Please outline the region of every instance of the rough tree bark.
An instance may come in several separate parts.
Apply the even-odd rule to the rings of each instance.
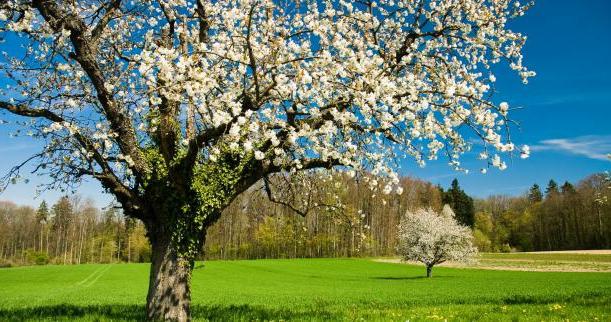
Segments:
[[[221,210],[212,211],[205,216],[206,220],[200,226],[192,222],[194,214],[184,213],[183,207],[176,203],[179,199],[181,203],[189,199],[184,192],[179,192],[182,186],[173,187],[174,197],[179,196],[178,199],[160,197],[169,195],[170,191],[151,189],[159,194],[152,194],[156,197],[148,197],[144,211],[147,213],[145,223],[148,238],[152,248],[152,253],[146,309],[147,319],[151,321],[177,321],[182,322],[191,320],[191,279],[197,251],[203,249],[207,228],[220,218]],[[194,228],[185,230],[183,220],[187,220],[187,227]],[[174,180],[174,184],[180,183],[180,180]],[[224,208],[227,204],[222,204],[219,208]],[[195,253],[186,249],[196,249]],[[175,232],[181,231],[178,238]]]
[[[190,287],[190,283],[193,265],[193,261],[180,257],[167,236],[163,236],[158,231],[149,237],[152,245],[152,257],[146,310],[148,319],[156,321],[190,321],[190,304],[191,300]]]
[[[432,270],[433,266],[432,265],[428,265],[426,266],[427,278],[431,278],[432,276]]]

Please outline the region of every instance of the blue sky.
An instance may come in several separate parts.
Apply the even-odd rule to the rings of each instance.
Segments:
[[[517,76],[506,68],[500,68],[497,74],[497,100],[510,102],[510,106],[524,108],[513,112],[512,118],[520,122],[520,129],[513,128],[512,137],[516,144],[529,144],[533,150],[530,159],[523,160],[518,157],[508,162],[509,167],[506,171],[491,170],[485,175],[479,173],[480,161],[468,156],[463,157],[463,164],[473,169],[469,175],[457,174],[449,169],[443,161],[428,164],[424,169],[406,167],[405,173],[447,186],[455,176],[467,192],[479,197],[495,194],[522,194],[533,182],[544,186],[551,179],[558,181],[577,181],[593,173],[611,169],[611,162],[605,159],[604,155],[611,152],[611,35],[611,1],[605,0],[572,1],[564,0],[539,0],[527,14],[511,23],[512,29],[526,34],[528,38],[524,51],[526,65],[537,72],[537,76],[529,80],[529,85],[523,85]]]
[[[466,192],[480,198],[492,194],[521,194],[533,183],[544,185],[551,179],[575,182],[593,173],[611,169],[611,162],[604,158],[605,154],[611,153],[611,35],[611,0],[570,1],[566,0],[539,0],[526,15],[511,23],[511,28],[529,36],[524,51],[526,65],[537,72],[537,76],[530,79],[529,85],[523,85],[518,76],[504,67],[497,71],[497,101],[508,101],[512,107],[524,107],[513,112],[513,118],[520,122],[520,128],[513,128],[512,137],[516,144],[529,144],[533,151],[529,159],[523,160],[518,157],[508,162],[509,167],[506,171],[491,170],[485,175],[478,173],[482,165],[472,154],[464,155],[463,165],[472,169],[469,174],[455,173],[443,159],[428,163],[427,167],[422,169],[411,163],[404,164],[402,174],[414,176],[445,186],[456,176]],[[25,138],[9,138],[6,128],[0,126],[0,174],[6,173],[11,166],[37,151],[37,143]],[[0,196],[0,200],[11,200],[17,203],[35,205],[43,199],[54,202],[62,193],[58,191],[49,191],[34,199],[36,183],[45,178],[33,178],[32,183],[12,185]],[[94,181],[83,185],[79,191],[82,196],[93,198],[100,207],[111,200]]]

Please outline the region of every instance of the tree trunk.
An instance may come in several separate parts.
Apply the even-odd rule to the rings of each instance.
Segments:
[[[44,227],[41,223],[41,227],[40,240],[39,252],[42,252],[43,248],[43,231]]]
[[[171,244],[167,239],[162,237],[161,239],[152,238],[152,259],[149,284],[149,288],[147,298],[147,317],[149,320],[178,321],[190,321],[190,304],[191,300],[190,287],[190,282],[193,265],[193,262],[180,258]]]
[[[433,266],[432,265],[428,265],[426,266],[427,278],[431,278],[432,276],[432,270]]]

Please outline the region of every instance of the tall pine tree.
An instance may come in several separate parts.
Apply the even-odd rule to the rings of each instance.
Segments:
[[[529,201],[532,203],[542,202],[543,196],[539,185],[535,183],[529,190],[528,197]]]
[[[36,212],[36,218],[38,223],[40,227],[39,246],[39,251],[42,252],[43,250],[43,243],[44,237],[43,237],[46,226],[47,223],[50,218],[50,214],[47,203],[43,200],[39,206],[39,207]],[[48,232],[47,235],[47,248],[46,252],[48,252]]]
[[[549,198],[558,194],[559,192],[558,184],[552,179],[549,182],[545,192],[546,192],[546,198]]]
[[[37,221],[42,224],[47,222],[50,216],[49,210],[46,201],[43,200],[40,204],[39,207],[36,212]]]
[[[457,219],[461,224],[466,226],[473,227],[475,220],[475,213],[473,199],[466,194],[460,187],[457,179],[454,179],[451,184],[451,187],[446,191],[441,190],[443,203],[448,204],[454,211]]]

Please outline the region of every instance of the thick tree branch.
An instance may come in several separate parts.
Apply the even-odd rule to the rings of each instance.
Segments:
[[[197,5],[196,12],[198,16],[199,22],[199,42],[204,43],[208,41],[208,37],[209,23],[204,4],[203,1],[205,0],[197,0]]]
[[[137,210],[138,204],[136,195],[127,187],[122,184],[120,179],[116,175],[108,163],[96,148],[91,140],[78,131],[75,131],[72,135],[83,149],[92,155],[93,160],[98,164],[102,171],[100,172],[88,171],[87,174],[99,180],[105,188],[115,196],[121,203],[126,205],[126,211]],[[33,118],[42,118],[52,122],[61,123],[66,123],[65,119],[59,115],[47,109],[42,109],[32,108],[22,105],[16,105],[6,102],[0,101],[0,108],[16,115]]]
[[[119,8],[121,4],[121,0],[113,0],[101,6],[105,11],[104,15],[102,16],[93,29],[91,33],[93,41],[97,43],[104,30],[110,21],[112,20],[114,15]]]
[[[111,128],[118,136],[117,142],[123,154],[130,156],[134,162],[133,168],[137,174],[142,176],[148,172],[148,164],[143,157],[136,139],[136,135],[130,118],[113,99],[112,93],[107,89],[105,79],[101,69],[97,62],[96,55],[96,50],[92,48],[93,42],[87,35],[88,28],[80,17],[62,10],[58,4],[51,0],[34,0],[31,5],[38,10],[53,30],[58,32],[65,28],[70,31],[70,39],[76,52],[70,56],[77,61],[91,80],[92,84],[96,90],[98,99],[110,124]]]

